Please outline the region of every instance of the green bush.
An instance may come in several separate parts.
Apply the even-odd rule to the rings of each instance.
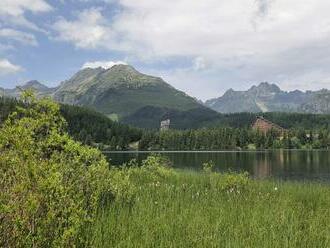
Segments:
[[[203,171],[206,173],[210,173],[214,171],[214,169],[215,165],[213,161],[211,161],[203,163]]]
[[[235,173],[221,173],[215,172],[215,166],[214,162],[210,161],[211,162],[207,162],[203,163],[203,171],[208,179],[210,183],[210,188],[213,190],[218,191],[222,191],[228,193],[237,193],[239,194],[248,188],[248,184],[250,181],[248,173],[243,173],[239,174]]]
[[[0,247],[63,247],[86,246],[89,241],[83,233],[88,226],[92,225],[102,196],[110,194],[108,165],[102,154],[98,151],[82,145],[72,140],[64,131],[66,124],[59,112],[59,106],[48,99],[36,100],[31,92],[25,92],[22,99],[25,106],[17,109],[4,124],[0,131],[0,186],[1,190],[0,199]]]
[[[249,177],[247,173],[237,174],[229,174],[231,173],[221,174],[213,173],[211,176],[211,186],[216,190],[222,191],[228,193],[234,193],[239,194],[247,190],[248,189],[248,185],[250,181]]]
[[[133,160],[127,164],[125,164],[120,168],[115,167],[111,168],[111,179],[110,190],[113,194],[114,200],[124,203],[133,203],[140,189],[148,185],[154,185],[171,178],[172,179],[176,177],[176,172],[171,168],[168,160],[163,157],[155,155],[152,155],[142,162],[141,166],[138,165],[137,161]]]

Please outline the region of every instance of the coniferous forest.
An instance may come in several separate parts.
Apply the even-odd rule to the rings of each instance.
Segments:
[[[123,124],[116,122],[97,112],[86,108],[68,105],[60,105],[60,111],[67,123],[67,132],[76,140],[88,145],[96,146],[102,149],[120,150],[124,150],[128,149],[131,143],[141,140],[142,130]],[[0,123],[7,119],[8,115],[14,111],[17,106],[22,106],[22,102],[13,98],[0,98]]]
[[[295,130],[290,130],[282,135],[275,131],[271,131],[266,134],[255,130],[244,128],[213,128],[211,129],[204,129],[181,131],[173,130],[162,132],[144,132],[139,145],[139,150],[214,150],[238,150],[247,149],[251,150],[262,149],[330,149],[330,133],[328,129],[310,130],[299,129]]]
[[[128,150],[132,149],[147,150],[227,150],[248,149],[252,150],[257,149],[328,149],[330,146],[330,134],[329,130],[330,120],[330,115],[283,113],[262,113],[264,117],[278,124],[287,129],[287,132],[280,134],[275,131],[264,133],[252,130],[251,126],[258,114],[246,113],[240,113],[219,115],[221,120],[214,123],[207,128],[197,129],[191,129],[188,127],[184,130],[179,130],[171,129],[167,131],[161,132],[155,129],[143,129],[137,128],[121,123],[113,121],[104,115],[95,111],[82,107],[67,105],[61,105],[60,110],[67,123],[67,131],[74,139],[88,145],[92,145],[104,150]],[[10,113],[14,111],[16,107],[22,105],[21,101],[11,98],[0,98],[0,122],[6,119]]]

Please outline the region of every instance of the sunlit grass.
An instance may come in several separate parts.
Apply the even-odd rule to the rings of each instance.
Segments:
[[[97,247],[330,247],[330,188],[326,185],[306,183],[281,183],[266,181],[244,181],[244,176],[237,181],[234,175],[217,175],[213,173],[199,173],[187,171],[181,171],[161,180],[148,182],[142,181],[140,185],[136,184],[136,193],[132,202],[115,201],[101,208],[93,234],[93,245]]]

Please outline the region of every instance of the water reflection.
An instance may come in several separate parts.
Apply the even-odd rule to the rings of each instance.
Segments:
[[[247,171],[254,177],[260,179],[270,178],[271,177],[288,180],[315,180],[330,181],[330,151],[300,151],[279,150],[275,151],[241,152],[176,152],[160,153],[167,157],[172,163],[175,168],[186,168],[200,170],[204,162],[213,161],[216,165],[217,171],[231,171],[240,172]],[[134,159],[141,161],[147,157],[151,153],[121,152],[110,153],[104,152],[113,165],[119,165]]]

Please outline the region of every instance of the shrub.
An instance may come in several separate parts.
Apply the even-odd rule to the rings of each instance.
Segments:
[[[214,171],[215,165],[213,161],[211,161],[203,163],[203,171],[206,173],[210,173]]]
[[[162,180],[166,179],[175,175],[175,171],[171,168],[171,164],[169,160],[159,155],[152,155],[142,162],[141,172],[145,174],[150,180],[155,181]]]
[[[84,146],[72,140],[64,131],[66,124],[59,112],[59,106],[48,99],[37,100],[31,92],[24,92],[23,97],[24,106],[17,109],[4,124],[0,132],[0,186],[1,190],[0,199],[0,247],[73,247],[77,245],[86,246],[89,239],[83,235],[83,231],[87,226],[92,224],[99,203],[102,195],[110,194],[108,165],[102,154],[97,150]]]
[[[137,195],[142,188],[151,185],[157,184],[162,181],[163,182],[171,178],[171,179],[175,178],[177,174],[170,166],[170,162],[165,158],[161,156],[156,155],[152,155],[145,159],[140,166],[135,159],[119,168],[113,167],[110,174],[111,180],[111,184],[109,184],[110,191],[112,192],[112,197],[117,201],[126,204],[130,204],[134,203]]]

